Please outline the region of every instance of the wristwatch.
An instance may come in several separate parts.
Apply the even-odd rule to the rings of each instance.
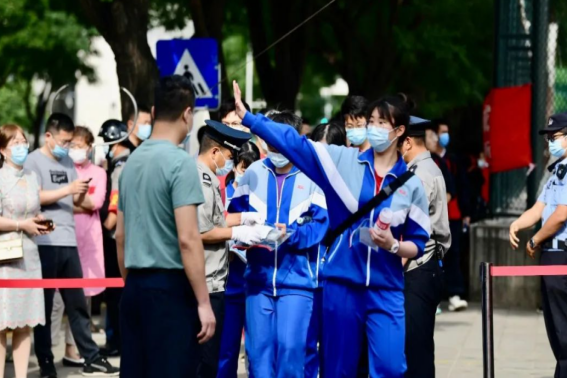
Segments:
[[[536,249],[536,247],[537,247],[535,242],[533,238],[532,237],[529,241],[530,248],[532,249]]]
[[[400,245],[399,244],[398,240],[395,240],[389,251],[389,252],[393,254],[397,254],[399,250]]]

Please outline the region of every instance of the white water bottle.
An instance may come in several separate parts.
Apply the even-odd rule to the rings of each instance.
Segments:
[[[393,215],[393,211],[389,208],[383,208],[380,213],[378,219],[376,223],[376,227],[381,230],[386,230],[389,228],[392,221]]]

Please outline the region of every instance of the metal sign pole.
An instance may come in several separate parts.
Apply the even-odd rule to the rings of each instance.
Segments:
[[[494,378],[494,349],[493,326],[493,307],[492,288],[491,263],[482,262],[480,266],[480,270],[482,291],[482,311],[483,345],[483,378]]]

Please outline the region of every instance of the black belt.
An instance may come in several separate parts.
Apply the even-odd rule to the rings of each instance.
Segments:
[[[542,248],[545,249],[551,249],[567,251],[567,241],[565,240],[560,240],[550,239],[542,244]]]

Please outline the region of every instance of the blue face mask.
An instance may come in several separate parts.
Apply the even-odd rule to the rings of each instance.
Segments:
[[[442,147],[445,148],[447,147],[450,141],[450,137],[449,133],[443,133],[439,135],[439,142]]]
[[[565,155],[566,151],[566,149],[562,147],[562,142],[565,137],[561,137],[553,141],[549,141],[548,144],[549,151],[552,156],[556,158],[559,158]]]
[[[16,145],[18,146],[14,146],[10,147],[11,152],[11,156],[10,160],[16,165],[21,166],[23,166],[29,152],[29,147],[26,145]]]
[[[52,151],[51,151],[54,157],[59,160],[67,156],[68,156],[69,150],[68,148],[64,148],[59,145],[60,144],[55,143],[55,146]]]
[[[282,154],[269,151],[268,152],[267,156],[274,165],[274,166],[278,168],[282,168],[289,164],[289,159],[285,158]]]
[[[143,141],[147,140],[151,135],[152,130],[152,126],[148,124],[143,124],[145,125],[139,125],[138,129],[137,134],[136,134],[139,139]]]
[[[351,144],[355,146],[359,146],[362,145],[367,138],[367,130],[364,126],[364,128],[355,128],[347,129],[346,132],[347,137]]]
[[[234,166],[233,160],[226,159],[222,153],[221,154],[221,155],[225,161],[225,163],[224,167],[220,168],[219,168],[217,164],[213,161],[215,163],[216,167],[216,172],[215,172],[217,176],[224,176],[231,172],[233,170]]]
[[[243,174],[235,173],[235,179],[234,179],[236,184],[240,185],[240,183],[243,177]]]
[[[393,140],[389,140],[389,134],[396,129],[394,129],[389,131],[383,128],[378,127],[374,126],[369,126],[367,134],[368,140],[375,152],[381,153],[387,150],[391,145],[397,138],[397,137]]]

